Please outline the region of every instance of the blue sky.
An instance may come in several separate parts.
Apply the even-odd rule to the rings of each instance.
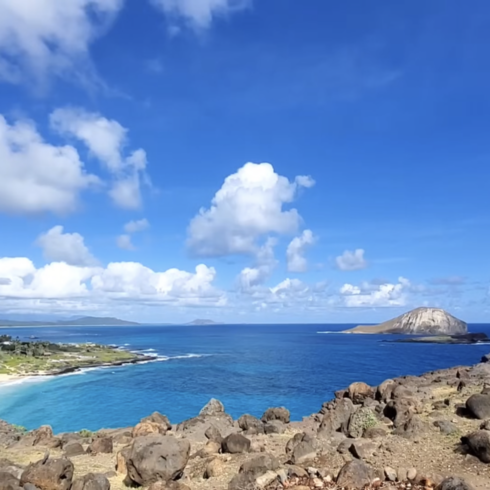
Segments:
[[[490,5],[484,0],[391,1],[269,0],[43,0],[34,5],[28,0],[5,0],[0,6],[0,314],[112,315],[142,321],[177,322],[206,317],[225,322],[377,322],[420,305],[439,306],[470,322],[487,322],[490,309],[488,252],[490,216],[490,57]]]

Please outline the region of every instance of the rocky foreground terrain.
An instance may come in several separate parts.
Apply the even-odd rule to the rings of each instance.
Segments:
[[[196,417],[174,426],[165,415],[154,413],[133,427],[89,433],[85,431],[55,435],[48,425],[26,434],[6,422],[0,422],[0,490],[118,490],[141,487],[153,490],[304,490],[314,489],[457,490],[490,490],[490,358],[485,357],[474,367],[459,367],[427,373],[419,377],[407,376],[385,381],[376,388],[359,382],[335,393],[335,399],[325,403],[318,412],[299,422],[291,422],[288,410],[282,407],[268,409],[260,419],[247,414],[234,421],[219,401],[211,400]]]

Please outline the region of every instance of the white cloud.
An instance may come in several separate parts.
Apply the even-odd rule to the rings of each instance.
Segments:
[[[225,16],[236,11],[246,8],[251,2],[251,0],[151,0],[153,4],[159,8],[167,15],[183,19],[195,28],[201,29],[209,27],[214,17],[219,16]]]
[[[146,154],[143,149],[139,149],[124,157],[124,149],[127,143],[127,134],[128,130],[115,120],[110,120],[97,113],[90,113],[81,108],[67,107],[68,108],[57,109],[51,114],[50,119],[52,128],[62,135],[75,137],[84,143],[92,155],[100,161],[112,175],[114,180],[109,194],[117,206],[128,209],[138,209],[141,205],[141,180],[146,183],[148,179],[145,173],[147,162]]]
[[[126,234],[120,234],[116,239],[116,243],[119,248],[130,251],[135,250],[135,248],[132,242],[131,237],[130,235]]]
[[[21,304],[17,303],[17,309],[28,308],[33,309],[45,307],[46,303],[36,306],[36,301],[49,300],[53,313],[64,306],[67,299],[75,310],[93,309],[101,305],[107,308],[119,300],[147,305],[202,306],[224,306],[227,300],[226,295],[214,287],[212,283],[216,276],[216,270],[202,264],[197,266],[194,273],[171,268],[163,272],[156,272],[140,263],[130,262],[111,263],[104,267],[83,267],[70,265],[63,262],[54,262],[37,269],[28,258],[1,258],[0,263],[0,296],[3,305],[7,299],[12,306],[17,300],[32,300]]]
[[[351,251],[347,250],[340,256],[336,257],[336,265],[338,269],[345,271],[351,271],[358,270],[366,268],[368,264],[364,257],[365,250],[361,249],[356,249],[355,251]]]
[[[0,212],[19,214],[34,214],[48,212],[63,214],[74,211],[77,207],[79,195],[82,191],[99,182],[96,176],[87,174],[76,150],[71,146],[57,146],[46,143],[37,131],[35,125],[29,121],[16,122],[11,125],[0,114]]]
[[[263,246],[258,250],[256,258],[256,263],[254,267],[245,267],[240,273],[237,280],[239,289],[243,292],[251,292],[258,286],[262,285],[270,276],[277,264],[274,254],[274,248],[278,241],[273,238],[269,238]]]
[[[38,237],[36,244],[42,248],[44,257],[48,260],[56,262],[64,262],[69,265],[82,266],[93,266],[98,263],[85,244],[83,236],[77,233],[63,233],[63,226],[56,226]]]
[[[145,219],[138,220],[134,220],[129,222],[124,225],[124,231],[129,234],[138,232],[143,231],[149,228],[150,225],[147,219],[143,218]]]
[[[363,283],[360,287],[349,284],[344,284],[340,289],[340,293],[342,297],[343,304],[348,307],[388,307],[405,306],[407,303],[407,295],[413,289],[411,281],[401,276],[396,284],[389,283],[378,285],[367,283]]]
[[[82,78],[90,68],[88,53],[89,45],[104,29],[122,7],[124,0],[1,0],[0,5],[0,79],[9,82],[31,81],[32,77],[41,82],[50,74],[63,75],[73,70]]]
[[[313,185],[312,178],[298,177],[295,182],[291,182],[285,177],[278,175],[270,164],[266,163],[257,164],[247,163],[235,173],[226,178],[221,188],[215,195],[209,209],[201,209],[198,215],[193,218],[188,229],[188,246],[198,256],[224,256],[232,254],[255,254],[258,248],[257,242],[259,238],[272,233],[281,234],[291,234],[297,232],[301,219],[296,209],[283,210],[284,205],[293,201],[300,187]]]
[[[311,230],[304,230],[302,235],[293,239],[288,246],[286,254],[287,260],[287,269],[291,272],[305,272],[307,269],[307,261],[304,255],[306,248],[314,244],[315,238]]]

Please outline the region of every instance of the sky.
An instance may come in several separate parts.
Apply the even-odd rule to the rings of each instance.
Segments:
[[[469,322],[489,322],[490,156],[490,5],[487,0],[338,1],[326,0],[41,0],[0,0],[0,316],[111,316],[144,322],[187,322],[200,317],[226,323],[366,323],[386,320],[418,306],[438,306]]]

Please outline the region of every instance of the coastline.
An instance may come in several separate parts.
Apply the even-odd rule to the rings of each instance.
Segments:
[[[158,356],[139,355],[135,354],[136,357],[132,359],[122,360],[111,362],[101,362],[89,364],[76,365],[56,370],[35,372],[23,374],[0,374],[0,388],[19,383],[19,382],[42,377],[54,377],[95,368],[112,367],[117,367],[155,361],[158,360]]]
[[[471,366],[458,366],[427,372],[418,376],[408,375],[386,380],[376,387],[358,381],[334,393],[334,398],[324,402],[319,411],[303,418],[301,422],[291,421],[289,410],[283,407],[267,408],[261,418],[246,414],[235,420],[228,414],[220,401],[213,399],[193,418],[172,424],[165,415],[155,412],[122,428],[64,433],[56,433],[46,425],[27,433],[22,427],[0,421],[0,455],[13,462],[20,474],[44,463],[43,453],[47,448],[54,458],[61,458],[79,474],[90,480],[92,473],[104,474],[114,490],[122,490],[128,478],[142,473],[129,472],[127,462],[139,460],[130,456],[141,445],[148,449],[158,440],[162,444],[156,448],[166,460],[166,444],[175,440],[177,454],[184,453],[178,471],[182,476],[175,490],[243,490],[242,481],[250,470],[254,488],[265,490],[282,490],[289,487],[307,490],[347,488],[357,489],[378,488],[382,489],[445,490],[454,487],[441,486],[443,481],[464,479],[465,486],[455,488],[467,490],[488,490],[490,481],[490,465],[485,452],[471,439],[477,437],[490,443],[490,429],[472,399],[486,397],[490,372],[490,354],[482,357],[480,362]],[[156,478],[150,474],[143,480],[135,479],[134,483],[146,487]],[[0,382],[14,378],[0,375]],[[159,471],[150,465],[147,472]],[[227,445],[232,439],[237,447]]]

